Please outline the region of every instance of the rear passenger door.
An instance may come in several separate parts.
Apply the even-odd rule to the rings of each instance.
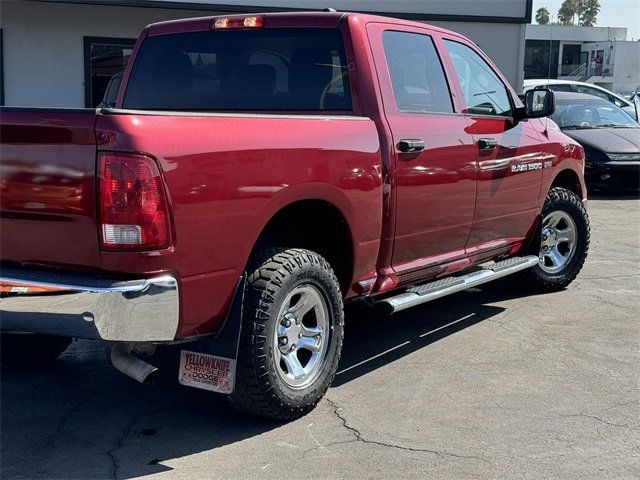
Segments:
[[[492,65],[474,48],[457,38],[445,38],[443,44],[449,59],[453,77],[457,80],[458,98],[467,122],[466,131],[473,135],[474,149],[477,160],[477,188],[475,214],[467,248],[468,255],[476,261],[509,251],[512,245],[523,239],[534,222],[538,207],[543,167],[547,158],[541,136],[532,126],[528,120],[513,122],[514,105],[511,93]]]
[[[408,27],[398,31],[384,24],[369,24],[368,30],[384,105],[384,113],[393,137],[392,171],[395,200],[395,240],[391,264],[397,272],[411,270],[412,279],[427,277],[439,271],[437,265],[465,257],[466,244],[473,218],[476,184],[474,176],[475,154],[472,135],[467,133],[467,120],[455,111],[443,67],[430,30]]]

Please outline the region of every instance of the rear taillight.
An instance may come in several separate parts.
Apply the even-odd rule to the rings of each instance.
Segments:
[[[101,241],[103,249],[124,250],[145,250],[166,248],[171,244],[171,238],[167,199],[158,167],[152,158],[139,155],[119,154],[108,153],[99,155],[99,200]]]

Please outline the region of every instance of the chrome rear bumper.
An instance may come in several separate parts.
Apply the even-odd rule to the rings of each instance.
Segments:
[[[14,291],[26,290],[20,287],[33,287],[52,290],[36,294],[10,294],[0,299],[0,329],[4,331],[19,331],[69,336],[77,338],[135,342],[170,341],[175,340],[179,319],[179,296],[177,280],[168,274],[149,279],[122,281],[105,280],[87,276],[46,273],[11,268],[1,270],[0,283],[18,284]]]

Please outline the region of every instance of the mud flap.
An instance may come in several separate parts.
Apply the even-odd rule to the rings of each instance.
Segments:
[[[542,215],[538,215],[536,218],[536,222],[535,227],[531,236],[524,243],[519,251],[519,254],[525,254],[530,253],[535,255],[539,255],[543,221]]]
[[[238,279],[228,316],[220,333],[215,336],[208,336],[188,344],[188,349],[181,349],[178,376],[179,383],[183,385],[212,391],[225,394],[232,393],[235,385],[236,363],[239,342],[242,325],[242,311],[246,278],[245,274]]]

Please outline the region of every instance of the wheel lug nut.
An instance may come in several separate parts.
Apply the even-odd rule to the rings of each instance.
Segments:
[[[291,325],[291,321],[287,319],[286,319],[281,322],[281,325],[287,328],[289,328]]]
[[[286,345],[288,342],[287,338],[285,337],[280,337],[279,340],[279,344],[282,346]]]

